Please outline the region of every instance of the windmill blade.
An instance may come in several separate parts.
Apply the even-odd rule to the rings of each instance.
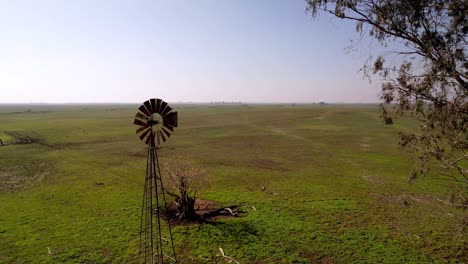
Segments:
[[[148,135],[148,134],[151,130],[152,129],[149,129],[147,130],[142,134],[139,136],[141,141],[142,140]]]
[[[158,113],[162,115],[161,113],[164,111],[167,105],[168,104],[164,101],[162,101],[161,104],[160,108],[158,112]]]
[[[150,142],[154,142],[153,139],[153,134],[151,133],[145,141],[146,144],[149,144]],[[153,145],[155,144],[150,144]]]
[[[162,100],[160,99],[156,99],[156,104],[155,113],[159,113],[159,111],[161,104]]]
[[[160,134],[162,138],[164,143],[166,140],[166,139],[163,134],[164,133],[160,133]]]
[[[151,115],[144,105],[141,105],[138,109],[147,117],[149,117]]]
[[[156,108],[156,100],[157,99],[153,98],[151,99],[150,100],[152,113],[157,113]]]
[[[169,130],[173,132],[174,130],[172,126],[169,126],[163,125],[163,127],[161,127]]]
[[[135,114],[135,119],[139,119],[145,122],[146,120],[147,122],[147,117],[140,112],[137,112],[136,116]]]
[[[168,138],[170,137],[170,132],[168,131],[163,127],[161,127],[161,129]]]
[[[148,111],[150,117],[153,113],[152,110],[152,108],[151,104],[149,100],[148,100],[144,102],[144,105]]]
[[[163,116],[164,116],[169,113],[172,109],[170,106],[167,106],[164,110],[164,112],[160,115]]]
[[[134,122],[135,125],[143,126],[144,127],[148,127],[149,125],[145,122],[142,121],[138,119],[135,119]]]
[[[137,134],[141,132],[146,129],[150,129],[147,127],[141,127],[136,130],[136,134]]]
[[[168,126],[177,127],[178,123],[178,116],[177,112],[172,112],[163,117],[163,124],[164,126]]]

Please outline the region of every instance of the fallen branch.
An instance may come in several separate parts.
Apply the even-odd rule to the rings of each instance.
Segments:
[[[243,212],[242,210],[238,209],[240,207],[237,205],[232,205],[234,206],[223,207],[209,212],[202,215],[204,216],[201,217],[205,218],[214,217],[212,216],[226,215],[237,216]]]
[[[219,249],[221,253],[221,256],[228,260],[230,262],[228,263],[233,262],[234,262],[238,264],[240,264],[238,261],[228,256],[226,256],[222,248],[220,247]]]
[[[467,155],[465,155],[457,159],[451,163],[445,166],[444,168],[446,169],[454,165],[460,161],[468,157],[468,153]]]
[[[235,213],[231,208],[223,208],[226,210],[233,216],[237,216],[236,215],[238,211],[236,209]]]

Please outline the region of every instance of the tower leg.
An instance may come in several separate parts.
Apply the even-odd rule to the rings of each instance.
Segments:
[[[157,154],[156,147],[150,145],[148,149],[147,164],[141,216],[140,227],[139,256],[139,263],[163,264],[168,263],[177,263],[171,225],[168,215],[168,207]],[[163,211],[166,216],[166,222],[164,219]]]

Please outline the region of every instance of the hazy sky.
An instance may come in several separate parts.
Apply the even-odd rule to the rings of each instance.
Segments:
[[[62,1],[39,0],[21,1],[0,0],[0,103],[37,102],[141,102],[152,97],[159,97],[171,102],[241,101],[246,102],[310,102],[317,101],[340,102],[377,102],[379,87],[377,82],[369,83],[358,70],[364,62],[368,51],[361,47],[361,53],[352,55],[346,54],[345,47],[358,36],[354,31],[354,24],[322,16],[315,21],[305,11],[305,2],[301,0],[232,0],[154,1],[76,0]]]

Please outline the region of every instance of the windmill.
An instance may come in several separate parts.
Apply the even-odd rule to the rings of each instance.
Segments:
[[[177,125],[177,112],[172,112],[172,108],[167,103],[160,99],[151,99],[144,102],[140,107],[135,117],[134,124],[140,127],[136,131],[140,138],[147,146],[147,163],[140,226],[139,255],[139,263],[156,263],[160,264],[177,262],[171,227],[170,220],[164,221],[163,217],[163,213],[167,213],[167,205],[164,187],[161,175],[157,151],[160,145],[168,139]]]

